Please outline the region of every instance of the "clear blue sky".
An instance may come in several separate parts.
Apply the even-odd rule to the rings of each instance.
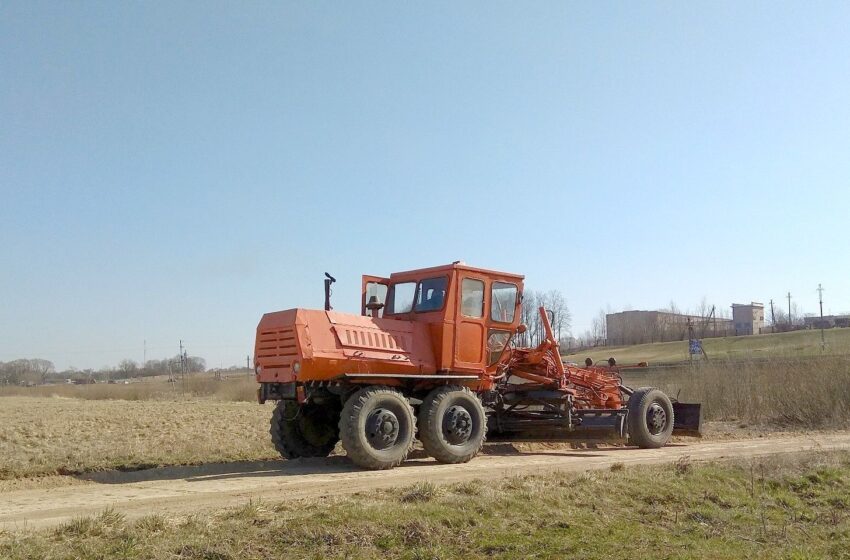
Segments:
[[[600,308],[694,307],[703,296],[716,305],[782,298],[789,289],[803,312],[816,312],[818,282],[825,284],[826,311],[850,311],[850,4],[843,2],[522,3],[42,2],[0,2],[0,360],[42,356],[63,367],[100,367],[128,357],[141,361],[144,339],[151,359],[176,354],[178,338],[211,366],[245,363],[262,312],[298,306],[321,307],[323,271],[336,275],[336,309],[357,311],[360,273],[380,274],[462,260],[474,265],[525,273],[529,289],[561,289],[574,313],[574,331],[584,331]]]

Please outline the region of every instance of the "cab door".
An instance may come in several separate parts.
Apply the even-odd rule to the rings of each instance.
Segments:
[[[486,319],[485,301],[488,287],[487,280],[474,274],[462,274],[457,283],[457,311],[456,330],[454,338],[454,369],[482,371],[484,369],[485,355]]]
[[[513,280],[493,278],[489,284],[489,310],[487,323],[486,364],[488,371],[492,372],[514,334],[519,323],[520,315],[520,295],[521,285]]]

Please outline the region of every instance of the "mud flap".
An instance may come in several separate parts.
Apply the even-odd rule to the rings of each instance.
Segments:
[[[674,428],[673,433],[677,435],[685,435],[701,437],[701,425],[702,421],[701,410],[701,404],[689,403],[673,402],[674,422]]]

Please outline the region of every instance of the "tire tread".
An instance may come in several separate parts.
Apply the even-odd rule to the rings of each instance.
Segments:
[[[468,387],[460,386],[446,386],[435,390],[428,394],[424,400],[420,409],[421,428],[419,432],[419,438],[427,453],[441,463],[453,464],[466,463],[479,454],[486,440],[487,430],[487,419],[479,399]],[[480,410],[483,433],[479,445],[472,450],[460,456],[452,453],[447,449],[439,436],[442,429],[441,425],[432,425],[433,421],[442,422],[436,416],[441,404],[455,392],[460,391],[476,401]]]
[[[323,446],[318,447],[305,441],[299,441],[299,436],[289,424],[288,419],[293,413],[291,408],[301,406],[293,401],[281,400],[276,404],[270,423],[270,433],[273,446],[284,459],[291,460],[301,458],[326,457],[330,454],[339,439],[332,441]]]
[[[416,419],[409,401],[398,391],[386,386],[372,386],[361,389],[350,396],[344,404],[339,423],[340,439],[348,457],[356,464],[362,467],[375,470],[384,470],[394,468],[404,462],[412,449],[416,431]],[[389,461],[378,459],[368,452],[361,444],[358,419],[363,408],[372,398],[383,395],[402,400],[409,411],[409,416],[412,422],[411,430],[414,436],[411,440],[406,450],[395,460]]]
[[[628,402],[628,436],[631,443],[641,448],[659,448],[666,444],[669,439],[668,433],[667,441],[660,443],[650,434],[645,425],[642,412],[646,403],[654,398],[653,393],[660,393],[670,403],[668,424],[671,432],[674,421],[673,410],[669,398],[661,391],[654,387],[643,387],[634,391]]]

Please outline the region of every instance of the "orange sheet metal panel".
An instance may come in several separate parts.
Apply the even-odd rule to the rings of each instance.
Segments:
[[[259,382],[318,381],[331,379],[347,373],[431,374],[436,371],[427,325],[403,320],[374,318],[322,310],[293,309],[264,315],[258,326],[255,350],[255,365],[262,368],[256,377]],[[301,368],[296,374],[294,366],[296,360]]]

